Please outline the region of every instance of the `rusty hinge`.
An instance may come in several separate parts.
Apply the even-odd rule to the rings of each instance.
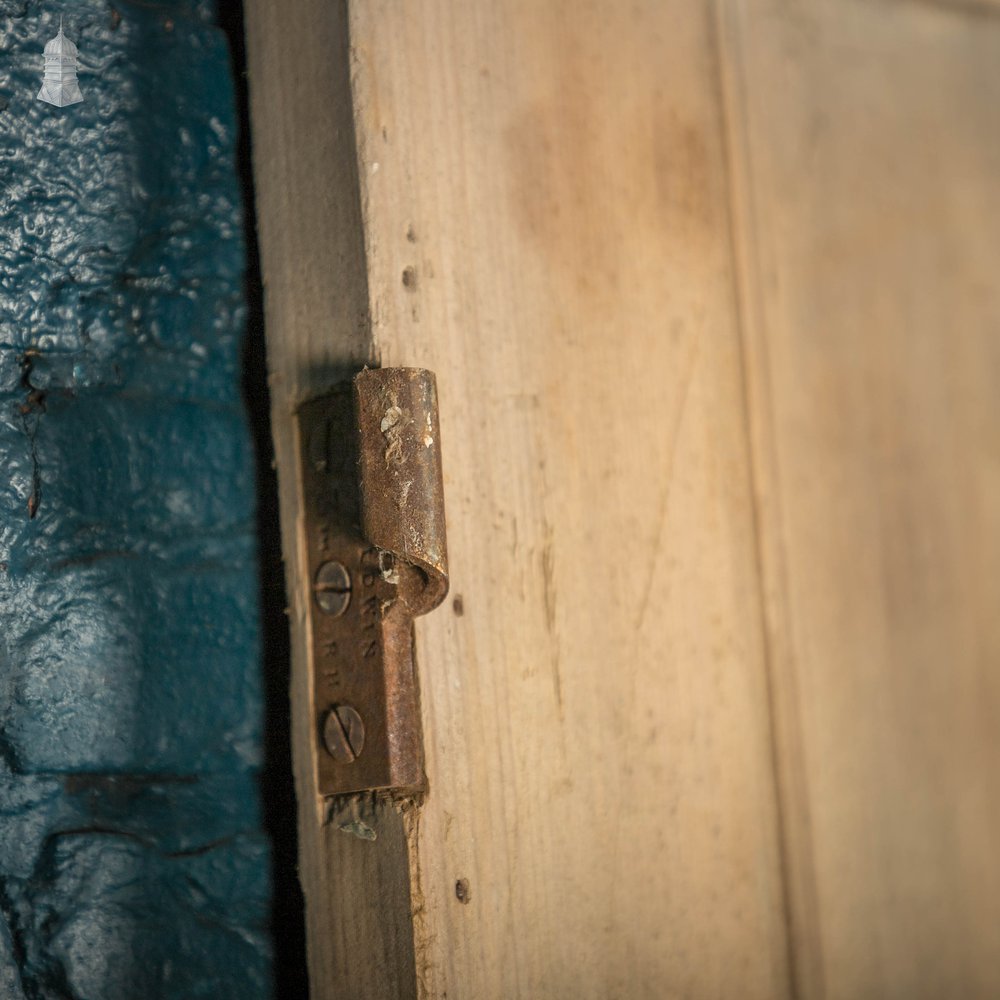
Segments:
[[[320,795],[333,795],[375,789],[419,789],[424,783],[422,739],[417,685],[412,652],[412,620],[440,604],[448,589],[447,562],[435,375],[422,369],[367,369],[327,395],[304,404],[299,411],[305,554],[310,594],[308,620],[311,644],[316,771]]]

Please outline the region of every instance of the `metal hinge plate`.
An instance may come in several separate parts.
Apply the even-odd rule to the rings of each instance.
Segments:
[[[318,793],[327,796],[376,789],[415,790],[424,786],[422,736],[412,642],[412,618],[437,606],[448,592],[447,562],[435,375],[422,369],[366,369],[328,395],[303,404],[298,413],[304,518],[303,522],[313,696],[312,704]]]

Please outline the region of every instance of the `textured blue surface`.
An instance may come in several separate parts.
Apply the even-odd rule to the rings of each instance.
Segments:
[[[77,0],[60,5],[0,0],[0,496],[0,997],[14,999],[260,998],[270,994],[268,851],[257,801],[261,705],[252,454],[239,394],[243,251],[239,194],[233,162],[234,104],[227,50],[208,3]],[[79,50],[84,103],[61,109],[37,101],[44,43],[56,32],[60,13]]]

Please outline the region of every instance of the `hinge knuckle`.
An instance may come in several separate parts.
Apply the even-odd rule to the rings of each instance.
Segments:
[[[362,525],[365,536],[383,551],[391,553],[400,565],[408,565],[419,572],[409,574],[410,587],[401,588],[400,595],[414,615],[424,614],[439,605],[448,591],[447,563],[437,398],[435,375],[423,369],[391,368],[366,370],[354,379],[354,392],[359,431]]]

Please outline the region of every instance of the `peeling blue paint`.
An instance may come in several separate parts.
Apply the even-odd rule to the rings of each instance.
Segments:
[[[234,163],[234,100],[226,45],[207,2],[0,2],[0,463],[0,880],[0,996],[11,1000],[264,997],[270,994],[268,845],[261,829],[257,776],[261,743],[260,645],[255,546],[253,456],[239,393],[239,351],[244,319],[242,219]],[[60,13],[79,50],[83,103],[62,109],[37,101],[44,41],[56,31]]]

